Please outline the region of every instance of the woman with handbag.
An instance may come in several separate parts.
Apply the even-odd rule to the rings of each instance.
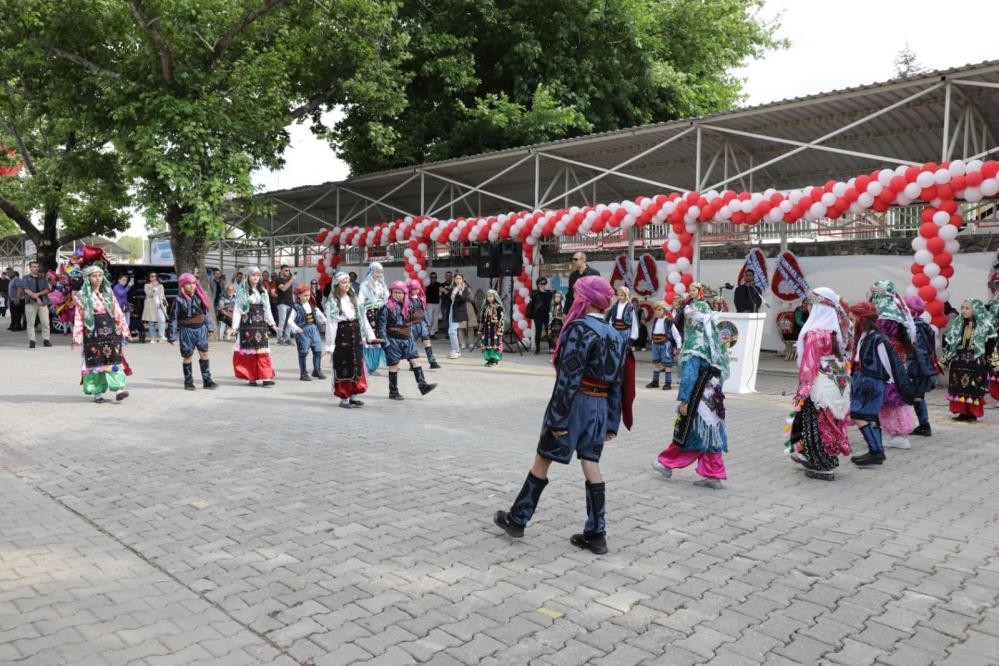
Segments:
[[[468,312],[468,307],[471,296],[471,290],[465,282],[463,276],[459,273],[454,276],[450,291],[451,305],[448,318],[448,333],[451,344],[451,352],[448,356],[449,360],[460,358],[462,346],[460,333],[467,325],[469,317]]]
[[[151,272],[148,276],[148,281],[144,286],[145,299],[143,310],[142,320],[146,326],[149,338],[152,343],[166,342],[167,301],[163,285],[159,282],[157,273]]]

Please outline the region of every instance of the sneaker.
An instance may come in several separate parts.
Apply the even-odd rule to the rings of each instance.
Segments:
[[[52,345],[50,341],[48,340],[43,340],[43,347],[51,347]]]
[[[909,439],[904,436],[893,436],[885,443],[885,447],[903,449],[911,449],[911,444]]]
[[[457,359],[461,357],[461,355],[460,351],[452,351],[452,352],[448,354],[447,358],[450,359]]]
[[[671,479],[672,473],[672,469],[664,466],[657,460],[654,460],[652,464],[652,468],[657,472],[661,474],[665,479]]]
[[[724,488],[723,487],[721,480],[714,478],[703,478],[693,483],[694,486],[712,489],[715,490]]]
[[[794,462],[802,465],[807,466],[809,461],[806,456],[797,451],[793,451],[789,454],[789,458]]]
[[[36,342],[34,341],[29,341],[29,346],[28,344],[29,349],[33,349],[36,348]]]

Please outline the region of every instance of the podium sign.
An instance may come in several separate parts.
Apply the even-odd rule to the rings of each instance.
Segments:
[[[754,393],[755,388],[766,313],[741,313],[723,312],[718,314],[717,327],[723,343],[728,347],[730,364],[730,375],[722,387],[726,393]]]

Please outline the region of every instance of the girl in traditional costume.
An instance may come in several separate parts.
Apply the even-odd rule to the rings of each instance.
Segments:
[[[491,367],[497,365],[502,360],[504,324],[504,310],[500,296],[496,290],[488,289],[482,308],[482,315],[480,319],[480,332],[485,363],[486,367]]]
[[[922,317],[926,304],[919,296],[907,296],[905,302],[913,316],[916,330],[912,356],[907,360],[907,370],[914,389],[914,397],[913,408],[919,424],[910,434],[917,436],[931,436],[932,432],[925,398],[925,394],[934,388],[937,380],[938,368],[936,349],[936,332]]]
[[[563,324],[565,313],[565,307],[564,298],[560,290],[553,293],[548,329],[548,333],[549,349],[553,349],[559,338]]]
[[[984,416],[985,395],[988,388],[988,366],[986,350],[990,344],[995,344],[997,332],[993,316],[979,299],[965,300],[957,317],[952,318],[944,332],[944,363],[949,366],[948,402],[955,421],[974,421]]]
[[[366,276],[358,292],[358,303],[361,309],[362,316],[366,318],[371,329],[375,328],[377,314],[387,302],[389,294],[387,285],[384,279],[384,268],[380,262],[372,262],[369,266]],[[375,342],[365,347],[365,356],[368,374],[378,374],[378,367],[385,358],[384,352],[381,346]]]
[[[250,386],[257,386],[260,381],[264,387],[274,386],[276,374],[272,365],[268,341],[269,330],[276,327],[270,304],[269,294],[263,282],[261,270],[255,265],[244,270],[244,278],[237,293],[236,304],[233,311],[233,325],[228,335],[236,338],[233,351],[233,364],[235,377],[248,381]]]
[[[179,337],[185,390],[193,391],[195,388],[192,363],[195,349],[199,354],[199,367],[204,389],[214,389],[218,386],[213,380],[210,372],[209,349],[209,336],[213,331],[210,302],[206,294],[195,276],[190,272],[181,274],[178,280],[179,292],[175,302],[167,339],[172,345]]]
[[[698,283],[692,283],[689,289],[693,299],[684,307],[683,316],[685,321],[680,360],[680,382],[678,394],[679,406],[671,444],[660,453],[652,467],[666,478],[671,478],[673,469],[686,467],[697,461],[697,473],[703,477],[693,485],[715,489],[723,488],[721,481],[727,478],[723,455],[728,449],[725,415],[723,384],[729,375],[729,359],[727,347],[723,344],[715,324],[717,316],[704,298],[704,287]]]
[[[326,305],[326,346],[332,357],[332,384],[334,396],[340,399],[339,408],[361,408],[365,404],[355,397],[366,392],[367,387],[365,374],[364,343],[373,344],[378,342],[373,331],[361,310],[348,273],[340,271],[333,278],[332,289]]]
[[[874,282],[869,294],[869,300],[879,311],[878,326],[891,344],[897,355],[904,363],[914,355],[913,343],[917,335],[914,319],[908,307],[900,296],[895,291],[894,283],[885,279]],[[908,436],[918,425],[910,402],[898,389],[904,378],[898,375],[897,380],[888,384],[880,414],[880,423],[883,430],[890,438],[884,446],[905,449],[912,448]],[[900,371],[907,374],[907,370],[903,367]]]
[[[833,290],[822,287],[814,290],[808,298],[811,302],[811,314],[804,324],[796,344],[799,373],[799,381],[794,400],[795,410],[789,438],[791,460],[804,466],[808,478],[834,480],[834,470],[839,466],[838,455],[850,455],[849,433],[850,397],[849,364],[853,332],[849,316],[840,303],[840,298]]]
[[[409,290],[409,321],[413,337],[414,343],[420,344],[423,348],[431,369],[441,369],[440,365],[436,360],[430,338],[429,326],[427,320],[427,303],[426,294],[422,282],[416,279],[410,279],[407,283]]]
[[[631,427],[630,408],[623,388],[628,352],[627,341],[604,320],[604,313],[611,303],[614,292],[609,283],[599,276],[584,276],[575,281],[573,301],[554,352],[554,361],[557,372],[556,382],[543,419],[541,434],[531,470],[509,511],[496,511],[493,522],[512,537],[522,537],[548,482],[548,471],[552,462],[569,464],[574,454],[580,459],[584,476],[587,517],[583,532],[569,538],[572,544],[598,554],[608,553],[605,535],[605,485],[598,465],[605,443],[616,436],[623,416],[626,427]]]
[[[126,375],[122,350],[122,340],[130,339],[130,331],[124,315],[113,294],[112,287],[100,265],[92,264],[82,270],[82,287],[76,298],[73,334],[73,344],[82,346],[83,362],[81,372],[81,382],[85,394],[94,396],[94,403],[104,403],[103,394],[108,391],[115,392],[115,401],[121,401],[130,396],[126,388]]]

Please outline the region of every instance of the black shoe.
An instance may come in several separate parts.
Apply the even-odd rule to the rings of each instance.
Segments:
[[[590,551],[595,554],[602,555],[608,553],[608,549],[605,536],[601,534],[590,534],[584,533],[575,534],[571,536],[570,541],[573,545]]]
[[[353,407],[357,408],[358,407],[363,407],[365,403],[363,401],[351,398],[348,403]]]
[[[494,516],[494,524],[500,527],[510,536],[516,538],[522,538],[524,534],[524,528],[515,524],[510,522],[508,513],[504,511],[497,511]]]
[[[218,385],[213,380],[209,379],[203,381],[203,388],[206,389],[212,390],[216,389]]]
[[[977,421],[977,417],[971,414],[966,413],[962,413],[952,417],[952,421],[961,422],[973,422]]]
[[[185,390],[190,391],[195,391],[196,389],[195,385],[194,385],[193,381],[189,382],[185,382],[184,387]]]
[[[432,369],[441,369],[442,366],[435,360],[435,361],[430,362],[429,367]]]
[[[831,481],[835,480],[834,472],[822,472],[811,470],[806,470],[805,473],[806,477],[819,480]]]
[[[859,457],[858,459],[853,459],[854,464],[861,466],[881,465],[886,459],[884,452],[869,452],[869,453]]]
[[[659,388],[659,384],[656,382],[651,382],[646,385],[646,388],[655,389],[655,388]]]
[[[392,400],[402,401],[405,398],[398,392],[390,392],[389,398]]]
[[[265,387],[270,387],[275,385],[275,381],[271,380],[264,380],[261,384]]]
[[[320,370],[314,370],[311,376],[317,379],[326,379],[326,375]]]
[[[115,395],[115,400],[119,402],[124,400],[129,397],[129,392],[124,390],[119,392]]]
[[[308,372],[304,371],[303,370],[300,374],[300,381],[304,381],[308,382],[312,380]]]
[[[250,386],[254,387],[258,386],[258,383],[255,381],[251,381],[247,384]]]
[[[662,390],[666,391],[667,390],[672,390],[672,385],[668,383],[666,385],[665,383],[662,389]]]
[[[419,390],[422,395],[426,395],[437,387],[437,383],[427,383],[419,386]]]
[[[52,345],[50,341],[48,340],[43,340],[43,347],[51,347]]]
[[[94,402],[96,404],[101,404],[104,402],[104,398],[100,396],[96,396],[98,397],[95,397]]]
[[[33,349],[36,348],[36,342],[34,341],[29,341],[29,346],[28,344],[29,349]]]
[[[932,431],[930,425],[926,424],[927,425],[920,425],[911,432],[910,435],[915,436],[923,436],[928,437],[932,436]]]

